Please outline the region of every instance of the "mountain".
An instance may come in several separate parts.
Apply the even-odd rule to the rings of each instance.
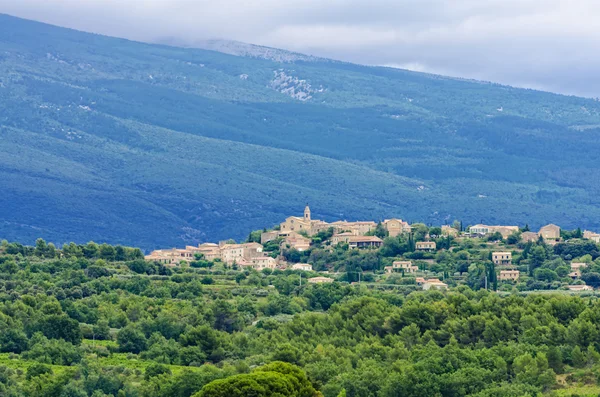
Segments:
[[[214,51],[232,55],[254,58],[265,59],[283,63],[291,63],[299,61],[312,62],[334,62],[334,61],[318,57],[298,53],[280,49],[250,44],[237,41],[219,39],[199,40],[189,41],[171,37],[154,40],[158,44],[189,48],[196,48]]]
[[[460,218],[466,224],[478,222],[539,225],[552,222],[568,227],[600,228],[600,167],[597,162],[600,145],[600,101],[386,68],[363,66],[314,58],[266,56],[264,52],[243,52],[244,57],[207,50],[153,45],[79,32],[0,14],[0,238],[31,242],[38,236],[58,243],[87,240],[135,245],[147,248],[247,236],[248,231],[277,223],[290,214],[299,214],[308,202],[315,218],[357,220],[393,217],[438,224]]]

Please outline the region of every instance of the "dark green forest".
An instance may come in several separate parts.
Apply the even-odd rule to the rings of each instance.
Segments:
[[[565,227],[600,227],[597,155],[600,143],[600,105],[599,101],[385,68],[369,67],[318,59],[288,63],[227,55],[211,51],[144,44],[70,30],[0,15],[0,209],[0,234],[8,239],[33,244],[37,237],[60,242],[91,240],[149,248],[241,236],[248,230],[278,223],[286,216],[298,213],[309,201],[317,219],[383,219],[392,216],[438,224],[458,218],[466,223],[515,224],[528,218],[533,228],[552,221]]]
[[[380,396],[443,397],[597,396],[600,392],[600,302],[594,293],[572,295],[563,290],[546,293],[494,292],[475,284],[453,286],[450,291],[420,291],[407,282],[393,288],[388,285],[351,284],[341,281],[330,284],[311,285],[299,282],[315,273],[286,270],[242,271],[201,260],[173,268],[145,261],[139,249],[103,244],[68,244],[60,248],[39,239],[34,247],[3,241],[0,245],[0,396],[109,397],[137,396],[200,397],[240,396],[363,397]],[[576,254],[561,248],[539,266],[549,269],[563,255]],[[542,253],[534,246],[531,263]]]

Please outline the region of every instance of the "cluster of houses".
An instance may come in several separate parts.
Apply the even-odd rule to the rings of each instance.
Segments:
[[[184,249],[177,249],[155,250],[145,257],[146,260],[158,262],[167,265],[179,265],[182,261],[187,262],[195,261],[199,258],[211,261],[219,260],[229,265],[235,264],[241,268],[252,268],[257,270],[270,269],[275,269],[278,263],[276,259],[269,256],[263,252],[263,245],[258,243],[230,244],[226,242],[222,242],[218,244],[210,243],[201,244],[198,246],[188,246]]]
[[[386,273],[391,274],[396,272],[400,272],[406,274],[416,274],[419,270],[418,266],[413,265],[412,261],[394,261],[391,266],[386,266],[384,269]],[[422,286],[423,290],[436,289],[447,289],[448,285],[437,279],[426,279],[422,277],[416,277],[416,284]]]
[[[523,242],[533,242],[538,241],[540,237],[548,244],[555,244],[560,241],[561,237],[560,233],[561,231],[560,227],[550,223],[549,225],[543,226],[537,233],[528,231],[521,233],[520,237]],[[472,236],[485,236],[500,233],[504,239],[508,238],[512,234],[516,233],[520,230],[518,226],[491,226],[479,224],[469,227],[468,234]],[[598,241],[600,241],[600,235],[598,235]]]
[[[280,240],[280,249],[294,249],[301,252],[309,249],[311,242],[310,237],[327,230],[334,229],[334,234],[331,238],[332,245],[343,243],[348,244],[349,248],[365,249],[370,248],[380,248],[384,241],[378,237],[368,234],[377,228],[377,223],[370,221],[357,221],[353,222],[341,221],[330,223],[320,220],[311,220],[311,212],[308,206],[304,210],[303,217],[289,217],[280,224],[279,230],[268,231],[261,234],[261,243],[253,243],[234,244],[227,242],[215,243],[205,243],[198,246],[188,246],[184,249],[173,248],[153,251],[144,258],[150,261],[154,261],[167,265],[178,265],[181,261],[190,262],[200,258],[211,261],[219,260],[229,265],[236,265],[240,268],[252,268],[256,270],[270,269],[285,266],[282,260],[274,258],[263,252],[263,245],[275,240]],[[412,231],[410,225],[406,222],[399,219],[385,220],[382,224],[391,237]],[[417,242],[417,250],[436,250],[435,242]],[[313,270],[310,264],[294,264],[292,268],[296,267],[301,270]]]
[[[197,246],[188,246],[183,249],[164,249],[152,251],[145,259],[172,266],[201,259],[210,261],[219,260],[229,265],[236,265],[239,269],[250,268],[260,271],[264,269],[291,268],[295,270],[312,271],[312,265],[304,263],[288,264],[281,258],[273,258],[263,251],[263,245],[275,241],[279,242],[281,251],[292,249],[302,252],[309,249],[312,241],[311,237],[325,231],[334,230],[330,239],[331,245],[347,244],[349,248],[359,249],[380,248],[384,240],[372,234],[379,225],[373,221],[338,221],[330,223],[312,219],[310,209],[307,205],[302,217],[292,216],[285,219],[277,230],[267,231],[261,234],[260,243],[255,242],[239,244],[227,242],[201,244]],[[498,233],[505,239],[519,231],[519,226],[493,226],[478,224],[468,228],[467,232],[463,233],[453,227],[446,225],[441,227],[442,235],[457,237],[461,234],[470,237],[482,237]],[[512,252],[492,252],[492,261],[499,268],[498,281],[519,281],[520,272],[512,267]],[[558,225],[550,224],[541,228],[537,233],[528,231],[520,234],[521,241],[526,242],[542,240],[549,244],[555,244],[561,240],[561,229]],[[381,222],[381,226],[392,237],[411,232],[411,226],[404,220],[393,218]],[[410,261],[394,261],[392,265],[385,268],[386,273],[401,272],[405,274],[416,274],[419,269]],[[417,284],[426,289],[445,289],[448,285],[437,279],[427,279],[416,277]],[[436,251],[436,242],[427,240],[415,242],[415,249],[419,251]],[[570,277],[577,280],[581,275],[580,270],[586,263],[572,263]],[[600,234],[585,230],[583,237],[600,244]],[[327,283],[335,280],[325,277],[315,277],[307,281],[311,283]],[[572,285],[568,287],[575,291],[591,290],[591,287],[584,285]]]

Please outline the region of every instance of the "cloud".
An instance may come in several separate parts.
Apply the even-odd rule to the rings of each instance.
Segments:
[[[287,0],[45,0],[0,0],[0,12],[43,21],[72,28],[145,41],[155,41],[168,36],[190,44],[200,39],[215,38],[231,39],[366,64],[398,66],[423,71],[594,97],[600,96],[600,80],[596,76],[600,61],[597,49],[600,42],[600,29],[596,28],[600,13],[600,3],[596,0]]]

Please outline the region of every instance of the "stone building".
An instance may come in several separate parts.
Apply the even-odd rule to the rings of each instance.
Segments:
[[[492,255],[492,260],[495,265],[512,265],[512,253],[510,252],[493,252]]]
[[[415,247],[416,250],[421,251],[435,251],[436,249],[436,243],[433,241],[419,241],[421,242],[416,242]]]
[[[385,220],[383,223],[384,228],[388,231],[390,237],[395,237],[402,234],[411,232],[411,226],[406,222],[400,219],[392,218],[394,219]]]
[[[503,270],[501,271],[500,271],[498,276],[498,280],[503,281],[509,280],[512,281],[517,281],[519,278],[520,274],[519,270]]]
[[[540,229],[538,234],[547,242],[555,242],[560,240],[560,234],[561,230],[559,226],[552,224],[550,224],[545,226]]]
[[[321,220],[311,220],[311,212],[309,206],[306,206],[305,208],[303,217],[296,217],[294,216],[286,218],[284,222],[280,224],[280,232],[284,233],[293,231],[298,233],[301,232],[305,232],[309,237],[322,231],[327,230],[330,226],[328,223]]]

